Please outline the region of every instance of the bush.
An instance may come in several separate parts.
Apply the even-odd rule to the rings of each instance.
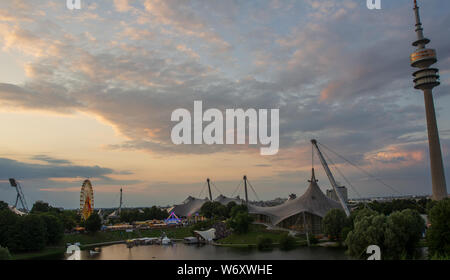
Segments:
[[[436,203],[429,213],[429,221],[431,225],[428,230],[426,236],[429,249],[429,254],[432,256],[450,256],[450,199],[445,199]]]
[[[260,250],[266,250],[271,248],[273,244],[273,240],[269,237],[258,236],[257,241],[257,248]]]
[[[11,258],[10,252],[9,252],[8,248],[4,248],[0,246],[0,260],[10,260]]]
[[[279,243],[280,241],[280,248],[283,250],[288,250],[292,249],[296,246],[296,242],[295,238],[289,235],[290,234],[286,234],[281,237]]]

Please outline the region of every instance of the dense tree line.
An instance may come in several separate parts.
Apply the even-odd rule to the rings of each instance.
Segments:
[[[421,214],[426,214],[428,210],[432,208],[436,203],[430,199],[423,198],[419,200],[411,199],[395,199],[391,201],[382,202],[374,201],[367,203],[362,203],[358,204],[357,209],[369,208],[385,215],[389,215],[396,211],[401,211],[407,209],[415,210]]]
[[[123,209],[120,214],[120,221],[123,222],[130,223],[138,221],[155,220],[153,219],[160,220],[167,219],[168,215],[167,211],[155,206],[150,207],[152,208],[136,209]]]
[[[16,214],[11,211],[6,203],[0,201],[0,246],[6,248],[11,252],[21,252],[42,250],[46,246],[59,244],[62,240],[64,233],[64,229],[68,228],[72,229],[76,222],[77,218],[71,213],[54,208],[43,202],[37,202],[34,204],[30,214],[22,216]]]
[[[323,220],[323,224],[324,232],[334,239],[344,242],[348,249],[348,254],[355,258],[366,258],[366,250],[369,245],[376,245],[380,247],[383,259],[399,259],[414,258],[418,244],[420,240],[425,232],[425,222],[417,210],[411,209],[398,210],[386,215],[369,208],[364,208],[352,212],[348,219],[342,210],[336,209],[329,211]],[[430,216],[438,217],[435,221],[437,231],[436,236],[433,240],[438,240],[437,248],[444,248],[448,234],[450,233],[448,227],[449,223],[448,220],[450,209],[445,212],[445,207],[441,206],[440,208],[433,208],[430,212]],[[432,242],[429,241],[430,251],[433,252]],[[427,236],[433,236],[433,230],[427,233]],[[442,225],[446,223],[447,225],[447,230],[441,230],[446,227]],[[441,221],[437,221],[440,217]]]

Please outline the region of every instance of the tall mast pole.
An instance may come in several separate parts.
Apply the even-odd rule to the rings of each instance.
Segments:
[[[119,211],[119,215],[121,213],[122,203],[122,187],[120,190],[120,200]]]
[[[248,198],[247,183],[247,177],[245,174],[243,178],[244,182],[245,196],[246,205],[247,203],[248,205]]]
[[[426,48],[426,44],[430,43],[430,40],[424,37],[422,25],[420,18],[419,9],[417,4],[417,0],[414,0],[414,9],[415,15],[417,40],[412,45],[418,48],[411,55],[411,66],[420,69],[413,73],[414,79],[414,87],[423,91],[425,104],[427,124],[428,138],[429,144],[430,162],[432,182],[432,200],[439,200],[447,198],[447,191],[439,135],[436,118],[434,102],[432,90],[435,87],[440,85],[439,77],[437,68],[428,68],[437,62],[436,50]]]
[[[209,195],[210,201],[212,201],[212,196],[210,184],[210,180],[208,177],[207,180]]]

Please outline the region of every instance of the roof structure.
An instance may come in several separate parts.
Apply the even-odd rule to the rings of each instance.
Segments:
[[[199,213],[201,208],[203,204],[210,200],[206,198],[204,199],[200,199],[189,196],[182,204],[176,205],[172,208],[171,212],[176,214],[179,217],[189,217],[196,214],[197,213]]]
[[[195,234],[205,240],[209,242],[213,241],[216,238],[215,235],[216,230],[213,228],[210,229],[205,231],[194,231],[194,235]]]
[[[237,196],[234,198],[230,198],[225,196],[221,194],[213,201],[217,202],[222,203],[220,204],[226,205],[231,202],[235,202],[236,204],[240,204],[244,203],[244,199],[243,201],[239,196]]]
[[[26,213],[21,211],[16,208],[12,206],[7,205],[9,206],[8,207],[11,211],[17,215],[21,216],[26,215]]]
[[[196,213],[200,213],[200,210],[204,203],[211,201],[207,198],[201,199],[190,196],[184,200],[182,204],[176,205],[170,210],[171,213],[175,213],[178,217],[189,217],[196,214]],[[244,201],[238,196],[234,198],[230,198],[223,195],[219,195],[213,202],[218,202],[226,206],[230,202],[234,202],[237,204],[242,204]]]
[[[324,217],[329,210],[337,208],[338,209],[342,209],[341,205],[337,202],[325,196],[319,187],[313,169],[309,187],[302,196],[288,201],[280,205],[272,207],[260,207],[249,204],[248,206],[250,214],[256,214],[268,216],[273,225],[277,225],[282,221],[292,216],[305,212],[322,217]]]

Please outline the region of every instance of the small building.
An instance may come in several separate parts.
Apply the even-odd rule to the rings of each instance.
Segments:
[[[211,242],[216,239],[216,235],[215,234],[216,230],[213,228],[210,229],[205,231],[194,231],[194,235],[198,238],[199,241],[207,242]]]
[[[345,203],[348,203],[348,191],[346,187],[344,186],[342,186],[336,187],[342,196],[343,196]],[[339,202],[339,199],[334,189],[328,189],[330,190],[326,190],[326,196],[329,198]]]

